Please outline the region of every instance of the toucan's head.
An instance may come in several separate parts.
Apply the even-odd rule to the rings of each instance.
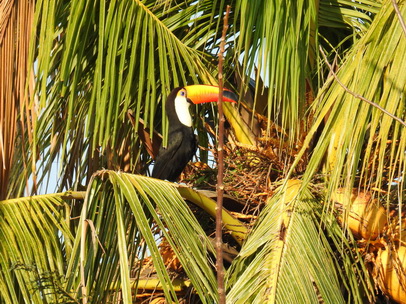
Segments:
[[[166,110],[170,124],[178,121],[184,125],[190,127],[192,126],[192,119],[189,110],[191,103],[197,104],[211,102],[218,102],[219,88],[215,86],[207,85],[189,85],[191,86],[179,87],[173,90],[168,97],[166,105]],[[232,92],[226,89],[223,92],[223,101],[228,102],[234,102],[238,101],[237,96]]]

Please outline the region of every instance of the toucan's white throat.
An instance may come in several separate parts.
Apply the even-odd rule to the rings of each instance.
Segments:
[[[190,104],[185,97],[181,96],[177,96],[175,99],[175,110],[178,118],[181,123],[186,126],[191,127],[192,127],[192,118],[189,111]]]

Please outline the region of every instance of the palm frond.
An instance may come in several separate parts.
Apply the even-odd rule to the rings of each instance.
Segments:
[[[204,210],[210,215],[214,218],[216,217],[217,202],[200,192],[187,187],[179,187],[178,190],[183,197]],[[222,219],[224,227],[239,244],[240,244],[245,240],[247,236],[249,231],[245,224],[241,222],[225,209],[223,209],[222,215]]]
[[[320,225],[320,219],[315,216],[315,210],[322,210],[322,208],[312,195],[307,188],[301,188],[303,184],[295,179],[287,182],[285,187],[281,187],[278,193],[269,201],[267,206],[263,211],[254,228],[241,250],[239,255],[228,272],[228,302],[236,303],[316,303],[321,301],[327,303],[346,303],[341,290],[341,284],[351,290],[351,295],[357,295],[352,299],[352,303],[362,303],[362,298],[365,285],[360,288],[357,284],[349,286],[344,280],[351,278],[360,279],[360,273],[356,266],[353,270],[348,269],[349,264],[354,266],[355,260],[346,261],[347,269],[345,278],[338,275],[339,264],[338,259],[326,236],[333,231],[331,224],[326,233]],[[369,294],[373,291],[371,287]],[[336,235],[337,239],[342,239]]]
[[[69,210],[66,206],[67,194],[61,193],[0,201],[0,241],[2,245],[0,249],[0,264],[1,270],[0,293],[5,303],[19,303],[18,298],[22,297],[28,301],[40,303],[58,302],[65,297],[63,290],[65,266],[65,261],[70,258],[73,238],[67,219]]]
[[[234,27],[232,33],[236,46],[230,38],[231,52],[228,56],[230,63],[237,67],[242,62],[242,70],[237,72],[242,79],[240,91],[242,97],[250,86],[254,93],[252,108],[262,115],[266,115],[268,120],[277,124],[287,131],[286,135],[294,143],[299,135],[307,131],[307,126],[303,122],[309,113],[307,109],[311,101],[308,97],[318,92],[323,75],[323,71],[318,69],[317,64],[319,57],[318,44],[326,45],[337,49],[347,38],[353,41],[358,37],[362,36],[368,28],[375,13],[379,11],[380,3],[367,0],[355,2],[345,0],[335,1],[301,1],[293,3],[287,3],[279,1],[241,1],[236,2],[235,6]],[[265,133],[269,135],[272,127],[270,122]],[[255,85],[249,83],[250,77],[255,78]],[[261,102],[264,98],[269,100],[265,103]],[[340,53],[345,53],[345,47]]]
[[[347,29],[356,34],[360,34],[368,29],[372,20],[372,16],[378,12],[381,7],[382,3],[378,1],[363,0],[355,2],[347,0],[329,1],[322,1],[319,2],[319,15],[318,26],[324,27],[342,29]]]
[[[124,156],[119,153],[122,142],[128,142],[132,168],[137,164],[140,151],[139,143],[132,126],[126,117],[127,110],[132,109],[137,122],[141,117],[152,132],[155,127],[161,128],[166,139],[167,126],[165,108],[160,106],[173,87],[194,83],[209,83],[213,81],[211,74],[216,67],[208,60],[209,56],[196,49],[196,40],[205,41],[215,33],[212,28],[198,37],[188,36],[189,29],[193,32],[196,27],[195,23],[218,15],[213,11],[207,11],[209,0],[203,3],[181,4],[165,2],[160,4],[154,1],[90,2],[76,0],[67,5],[62,1],[38,1],[36,12],[36,25],[38,29],[38,39],[32,45],[32,60],[38,62],[38,85],[37,89],[40,94],[40,117],[37,127],[36,151],[41,151],[41,162],[39,171],[48,173],[52,161],[59,157],[62,169],[67,166],[80,173],[89,161],[101,161],[100,167],[113,168]],[[61,187],[77,186],[78,180],[73,180],[72,176],[62,176]],[[52,147],[48,148],[51,140]]]
[[[95,302],[102,302],[109,298],[117,297],[120,290],[124,303],[131,303],[133,288],[140,289],[144,286],[132,283],[131,278],[138,280],[143,277],[143,261],[148,254],[154,266],[154,270],[167,300],[178,301],[174,286],[163,262],[159,249],[159,236],[164,236],[171,246],[203,303],[208,303],[217,300],[216,282],[208,253],[213,251],[211,243],[180,195],[174,184],[141,176],[102,170],[95,177],[89,189],[81,217],[73,253],[74,258],[69,263],[67,274],[67,290],[75,290],[83,286],[78,298],[85,296]],[[83,269],[80,275],[75,271],[79,268]],[[116,282],[112,290],[107,287]]]
[[[25,140],[29,141],[31,132],[31,117],[26,118],[26,113],[32,109],[28,102],[28,82],[32,86],[33,79],[29,73],[30,69],[28,62],[29,43],[32,24],[34,2],[28,2],[18,3],[13,1],[1,2],[0,25],[0,93],[1,97],[0,116],[0,200],[21,195],[23,194],[22,189],[13,186],[16,176],[22,175],[24,165],[28,164],[22,159],[26,153],[24,146]],[[20,138],[21,134],[29,138]],[[19,170],[15,170],[17,166]],[[17,175],[14,171],[18,171]]]
[[[300,130],[298,121],[304,116],[306,103],[305,92],[306,77],[309,75],[306,67],[309,59],[310,39],[316,39],[314,25],[317,19],[316,3],[312,1],[300,1],[291,4],[287,3],[283,4],[279,1],[243,1],[238,1],[235,9],[236,19],[239,23],[238,36],[236,51],[238,57],[243,56],[242,62],[244,74],[250,76],[257,66],[256,79],[262,77],[271,90],[268,96],[268,106],[262,110],[262,114],[267,115],[268,119],[273,121],[285,128],[291,130],[292,138],[295,138]],[[256,96],[262,94],[264,88],[255,87]],[[248,86],[247,80],[244,89]]]
[[[391,189],[391,185],[404,176],[405,160],[405,141],[406,129],[397,122],[374,107],[346,92],[342,86],[331,77],[319,97],[314,104],[317,120],[310,133],[315,132],[324,117],[328,118],[309,165],[308,173],[312,175],[325,153],[327,157],[325,172],[329,180],[336,181],[330,185],[334,190],[340,181],[350,189],[355,181],[362,187],[380,189],[384,192]],[[406,42],[390,1],[386,1],[381,10],[377,15],[368,31],[357,43],[353,50],[347,57],[337,74],[341,82],[352,91],[374,102],[396,116],[404,120],[405,116],[405,95],[406,79],[401,67],[406,66],[406,59],[403,50],[406,46]],[[402,197],[403,183],[399,183],[399,193]],[[405,13],[406,6],[401,5],[400,9]]]

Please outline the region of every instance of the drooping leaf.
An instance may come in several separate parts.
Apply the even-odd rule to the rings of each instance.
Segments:
[[[325,156],[325,176],[332,181],[329,185],[333,190],[341,183],[345,184],[347,189],[351,189],[356,180],[362,187],[389,190],[391,184],[404,176],[405,160],[405,136],[406,128],[380,110],[350,94],[331,76],[313,106],[316,110],[316,120],[307,139],[307,143],[326,118],[323,131],[313,152],[313,156],[308,165],[307,178],[315,172]],[[372,23],[367,33],[356,44],[337,73],[342,84],[352,91],[375,103],[401,119],[405,120],[405,98],[406,78],[401,67],[406,66],[406,57],[403,50],[406,46],[406,42],[392,5],[390,1],[386,1]],[[400,5],[401,12],[406,13],[406,5]],[[404,186],[400,183],[400,190]]]
[[[102,302],[118,296],[120,290],[124,303],[131,303],[132,288],[138,288],[130,280],[140,278],[144,259],[148,253],[167,300],[178,301],[174,286],[163,262],[159,249],[159,235],[164,236],[171,246],[203,303],[208,303],[217,300],[216,282],[208,254],[213,251],[212,245],[174,185],[170,183],[142,176],[101,170],[94,179],[88,190],[88,195],[82,213],[73,252],[74,257],[69,264],[67,274],[69,280],[67,288],[75,290],[82,285],[80,298],[86,294],[93,302]],[[112,282],[117,282],[111,291],[109,287]],[[79,268],[83,269],[80,275],[75,270]]]
[[[341,280],[351,278],[359,279],[359,273],[353,270],[345,272],[345,276],[340,277],[338,258],[334,253],[334,248],[330,244],[327,236],[333,229],[335,221],[328,223],[331,227],[327,228],[328,234],[320,224],[320,219],[316,216],[321,214],[322,208],[312,195],[307,188],[302,189],[302,183],[297,180],[289,180],[268,203],[267,207],[263,211],[254,228],[228,272],[228,303],[316,303],[321,301],[325,303],[346,303],[341,290]],[[365,290],[365,285],[359,286],[346,284],[346,288],[351,290],[352,303],[362,303],[364,294],[359,290]],[[369,293],[374,292],[370,285]],[[352,260],[350,265],[354,265],[355,260]]]
[[[71,257],[73,236],[70,230],[69,223],[66,219],[71,209],[67,208],[68,194],[60,193],[0,201],[0,278],[0,299],[6,303],[18,303],[20,297],[36,303],[43,303],[58,302],[66,298],[63,286],[66,261]]]

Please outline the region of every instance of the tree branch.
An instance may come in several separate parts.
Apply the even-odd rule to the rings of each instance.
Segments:
[[[224,282],[224,269],[223,265],[222,240],[222,212],[224,188],[223,180],[224,172],[224,124],[225,120],[223,110],[223,63],[224,59],[223,54],[224,54],[226,34],[228,27],[228,16],[230,11],[230,7],[228,4],[224,18],[224,22],[221,40],[220,42],[219,61],[218,66],[219,72],[218,76],[219,84],[219,96],[218,105],[219,127],[218,152],[218,164],[217,187],[216,225],[216,259],[217,279],[219,299],[219,304],[225,304],[226,302]]]
[[[402,28],[405,35],[406,37],[406,26],[405,21],[404,21],[398,6],[396,2],[396,0],[392,0],[392,3],[396,13],[398,17]]]

